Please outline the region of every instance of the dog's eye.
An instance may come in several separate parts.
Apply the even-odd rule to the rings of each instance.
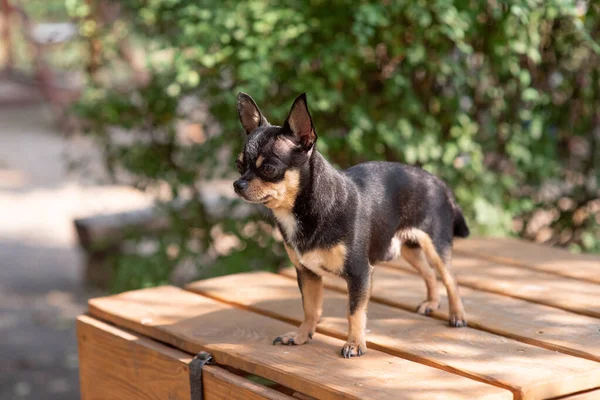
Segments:
[[[269,165],[264,165],[261,167],[261,171],[264,176],[269,177],[273,176],[276,170],[273,166]]]
[[[239,159],[237,160],[236,161],[236,167],[239,173],[242,174],[243,172],[243,164]]]

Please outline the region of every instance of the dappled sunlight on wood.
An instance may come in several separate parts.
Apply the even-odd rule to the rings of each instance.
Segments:
[[[344,394],[353,398],[424,398],[455,399],[466,398],[512,398],[510,392],[442,371],[405,360],[373,350],[365,357],[348,360],[343,359],[338,355],[343,341],[318,334],[310,344],[303,346],[272,346],[271,341],[277,335],[295,328],[291,325],[247,311],[234,308],[207,298],[171,287],[160,287],[136,291],[90,301],[90,312],[93,316],[107,320],[189,352],[196,353],[202,350],[210,351],[220,365],[228,365],[274,381],[316,397],[338,396]],[[322,382],[319,386],[307,382]],[[151,319],[146,325],[140,322]]]
[[[467,286],[490,291],[558,307],[573,312],[596,317],[600,317],[600,303],[597,298],[600,291],[600,284],[563,277],[547,273],[494,263],[484,262],[482,266],[476,268],[472,259],[461,257],[455,257],[454,266],[459,284]]]
[[[586,316],[575,314],[556,308],[532,303],[498,294],[461,287],[460,291],[465,305],[470,326],[513,338],[540,346],[593,360],[600,361],[600,320]],[[375,267],[372,300],[378,302],[413,311],[425,295],[423,281],[419,276],[404,270],[382,266]],[[441,308],[432,314],[435,318],[447,319],[448,315],[445,290],[440,282]],[[345,283],[340,279],[325,279],[326,286],[339,290],[345,290]],[[286,276],[295,278],[295,269],[289,268],[281,271]]]
[[[600,365],[582,359],[578,359],[511,339],[472,329],[451,329],[443,322],[384,305],[370,302],[367,341],[369,347],[440,368],[446,368],[470,377],[519,390],[535,390],[539,381],[556,380],[558,387],[565,385],[562,390],[576,390],[600,378]],[[301,307],[290,307],[295,303],[300,305],[300,295],[295,282],[291,279],[268,273],[256,272],[236,275],[233,279],[225,277],[211,279],[190,284],[188,289],[234,304],[242,305],[260,313],[299,324],[304,319]],[[316,331],[335,337],[346,338],[347,327],[346,312],[346,295],[335,291],[325,290],[324,313]],[[244,282],[250,290],[238,290],[236,283]],[[569,386],[576,375],[579,386]],[[376,279],[374,292],[378,289]]]
[[[454,256],[453,266],[460,285],[518,298],[559,308],[569,311],[598,318],[600,317],[600,302],[597,297],[600,292],[600,284],[555,275],[548,273],[461,256]],[[384,265],[404,270],[411,273],[410,268],[404,263],[395,261]]]
[[[589,254],[575,254],[566,250],[553,247],[524,242],[520,240],[509,238],[471,238],[467,240],[456,240],[454,247],[458,254],[482,258],[501,263],[553,273],[563,276],[577,278],[594,282],[600,283],[600,256]]]
[[[511,395],[506,389],[525,399],[554,397],[593,388],[600,382],[600,364],[591,360],[600,361],[600,323],[597,319],[518,299],[530,297],[550,304],[575,299],[571,304],[587,304],[592,309],[591,296],[596,284],[488,261],[457,256],[454,263],[471,328],[455,329],[447,326],[448,312],[444,286],[439,286],[443,306],[433,313],[434,318],[418,315],[413,311],[425,297],[425,286],[421,277],[401,261],[375,267],[372,296],[368,313],[367,333],[368,355],[357,359],[344,360],[338,355],[348,330],[346,284],[342,278],[324,277],[325,293],[322,316],[312,341],[302,346],[272,346],[273,338],[297,328],[304,316],[294,268],[283,270],[281,275],[264,272],[238,274],[192,283],[185,288],[200,295],[172,287],[147,289],[90,301],[90,313],[191,353],[206,350],[212,353],[219,364],[230,366],[255,374],[315,397],[349,395],[388,398],[399,393],[409,398],[467,398]],[[315,386],[309,382],[327,381]]]

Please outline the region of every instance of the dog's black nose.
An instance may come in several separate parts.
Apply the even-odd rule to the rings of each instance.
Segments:
[[[239,193],[245,189],[248,185],[248,181],[240,179],[238,180],[237,180],[233,183],[234,189],[237,193]]]

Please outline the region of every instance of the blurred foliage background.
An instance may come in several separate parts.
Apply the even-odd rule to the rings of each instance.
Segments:
[[[341,169],[366,160],[389,160],[419,165],[444,179],[452,186],[475,235],[515,235],[540,242],[567,247],[573,251],[600,252],[600,149],[600,4],[589,1],[561,0],[529,0],[267,1],[123,0],[117,3],[65,0],[64,11],[80,25],[80,35],[97,53],[81,52],[80,62],[88,67],[86,86],[73,111],[81,120],[84,131],[96,139],[113,178],[153,193],[172,223],[148,244],[147,231],[130,232],[134,249],[111,261],[115,268],[114,291],[167,282],[178,265],[199,266],[200,276],[211,276],[250,269],[275,268],[287,262],[280,240],[263,210],[242,205],[235,199],[206,202],[214,179],[234,180],[234,160],[245,140],[235,112],[235,96],[240,90],[252,95],[271,123],[282,123],[296,95],[306,91],[319,138],[318,149]],[[124,39],[144,64],[144,72],[130,70],[122,60]]]

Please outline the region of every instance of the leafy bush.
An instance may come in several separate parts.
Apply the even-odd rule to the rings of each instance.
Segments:
[[[233,159],[240,150],[244,140],[235,111],[235,94],[241,90],[251,94],[271,122],[282,122],[295,95],[306,91],[319,138],[318,149],[341,168],[367,160],[392,160],[418,165],[444,178],[453,188],[476,234],[515,234],[587,251],[600,251],[600,204],[598,198],[600,119],[600,4],[571,0],[525,0],[518,2],[502,0],[364,1],[263,1],[123,0],[123,19],[116,25],[95,27],[95,32],[107,43],[106,66],[111,67],[111,46],[118,35],[136,37],[145,48],[152,77],[147,86],[123,90],[106,81],[89,88],[78,108],[104,147],[108,164],[129,171],[138,187],[168,184],[174,196],[189,191],[197,218],[187,218],[178,232],[164,236],[184,250],[195,232],[204,242],[199,254],[215,246],[208,232],[216,226],[240,240],[230,265],[262,267],[282,262],[284,252],[261,249],[272,245],[272,233],[264,227],[244,236],[245,221],[214,219],[203,212],[198,183],[216,174],[233,177]],[[208,139],[200,143],[183,144],[177,139],[176,124],[182,117],[183,102],[192,95],[207,103],[208,115],[202,121]],[[110,132],[114,126],[134,131],[136,140],[119,143]],[[89,10],[74,1],[71,12],[82,16]],[[226,170],[216,169],[220,154],[226,159]]]

